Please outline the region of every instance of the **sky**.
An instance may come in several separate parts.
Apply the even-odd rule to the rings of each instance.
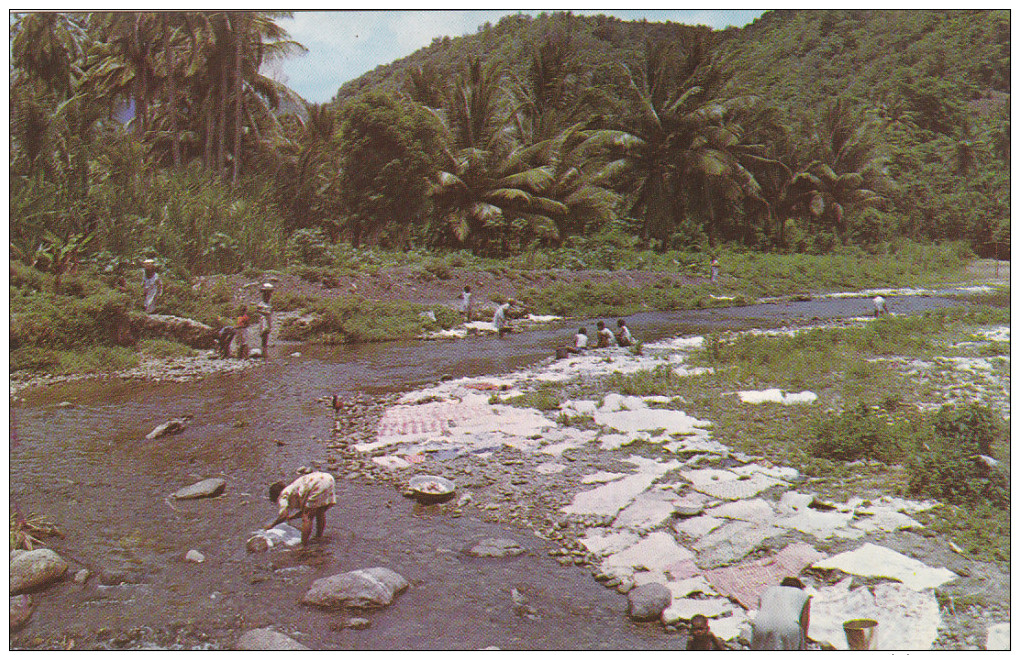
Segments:
[[[502,17],[518,13],[537,14],[547,10],[426,10],[406,11],[387,10],[383,11],[296,11],[292,19],[280,19],[279,24],[289,32],[292,38],[308,48],[308,54],[295,55],[271,65],[267,73],[290,87],[308,101],[319,103],[331,100],[341,85],[379,66],[407,56],[431,43],[434,38],[445,36],[455,37],[474,33],[487,21],[495,25]],[[764,10],[648,10],[572,9],[575,14],[607,14],[626,20],[670,21],[688,24],[703,24],[719,29],[744,26],[761,15]]]

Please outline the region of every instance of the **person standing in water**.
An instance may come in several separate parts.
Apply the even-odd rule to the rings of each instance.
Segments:
[[[302,520],[301,534],[303,547],[307,546],[311,532],[313,519],[316,525],[316,539],[320,539],[324,531],[326,511],[336,504],[335,479],[331,474],[323,472],[312,472],[298,478],[287,486],[281,481],[273,483],[269,489],[269,499],[280,507],[279,512],[275,520],[264,529],[271,529],[281,523],[300,516]]]
[[[710,264],[711,272],[711,281],[717,284],[719,278],[720,266],[717,257],[713,256]]]
[[[256,311],[258,315],[262,357],[266,357],[269,338],[272,328],[272,315],[271,296],[275,287],[271,283],[265,282],[260,289],[261,299],[256,305]]]
[[[886,305],[886,301],[883,296],[879,295],[873,298],[874,312],[875,319],[882,315],[888,315],[889,311]]]
[[[507,314],[510,308],[516,301],[511,297],[508,301],[499,306],[494,314],[493,323],[497,333],[498,337],[502,338],[507,333],[511,331]]]
[[[470,322],[472,319],[472,311],[471,290],[470,286],[464,286],[462,294],[459,297],[461,311],[465,316],[465,322]]]
[[[155,309],[155,302],[163,293],[163,283],[158,273],[155,269],[155,261],[151,259],[147,259],[142,262],[144,268],[142,282],[144,311],[149,314],[153,313]]]

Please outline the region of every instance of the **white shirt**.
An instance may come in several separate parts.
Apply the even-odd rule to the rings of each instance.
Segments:
[[[575,335],[574,342],[574,347],[578,349],[582,349],[587,347],[588,339],[587,335],[579,333]]]

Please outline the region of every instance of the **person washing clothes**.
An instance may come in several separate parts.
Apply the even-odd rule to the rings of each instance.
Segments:
[[[787,577],[777,586],[768,587],[762,594],[759,600],[759,610],[753,621],[751,646],[751,650],[802,650],[806,649],[810,615],[810,598],[800,580],[794,577]]]
[[[633,345],[633,339],[624,319],[620,318],[617,322],[618,329],[615,336],[617,344],[624,347]]]
[[[316,539],[321,539],[325,525],[325,515],[329,508],[336,504],[335,479],[331,474],[323,472],[312,472],[298,478],[289,485],[285,485],[282,481],[273,483],[269,489],[269,499],[278,505],[280,509],[276,519],[264,529],[271,529],[281,523],[300,516],[302,520],[301,535],[302,548],[307,546],[311,532],[313,520],[316,525]]]
[[[272,313],[271,298],[274,288],[272,284],[267,282],[263,284],[260,290],[261,299],[256,305],[256,310],[258,317],[262,356],[266,358],[269,338],[272,328]]]

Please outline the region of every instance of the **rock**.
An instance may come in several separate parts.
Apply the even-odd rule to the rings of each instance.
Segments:
[[[74,406],[73,404],[67,401],[63,401],[57,404],[58,409],[59,408],[69,408]]]
[[[369,619],[362,617],[351,617],[339,623],[338,627],[341,629],[363,630],[371,627],[371,622]]]
[[[201,563],[205,561],[206,557],[200,552],[193,549],[189,550],[185,556],[185,561],[197,563]]]
[[[396,595],[408,588],[408,582],[400,575],[386,568],[377,567],[369,569],[357,570],[315,580],[301,602],[305,604],[331,609],[338,609],[346,607],[373,608],[387,606],[392,603]]]
[[[169,315],[145,314],[131,315],[130,328],[137,337],[167,337],[184,343],[194,348],[203,349],[212,349],[215,344],[216,329],[195,320]]]
[[[13,632],[21,628],[28,620],[34,611],[34,604],[29,594],[11,596],[10,601],[10,631]]]
[[[289,637],[270,628],[262,628],[246,631],[239,639],[236,646],[238,650],[272,651],[277,650],[310,650],[309,648]]]
[[[58,580],[66,573],[68,566],[67,562],[52,550],[43,548],[30,551],[21,551],[12,557],[10,564],[10,593],[13,594]]]
[[[225,480],[218,478],[209,479],[184,487],[172,493],[172,497],[177,500],[194,499],[219,496],[225,488]]]
[[[166,422],[158,426],[145,436],[145,440],[151,440],[181,432],[184,430],[191,417],[179,417]]]
[[[250,537],[246,543],[246,550],[250,553],[266,552],[271,547],[271,543],[268,537],[263,534],[257,534]]]
[[[648,583],[633,588],[628,594],[628,614],[633,621],[648,621],[658,619],[666,608],[670,605],[672,598],[671,592],[665,585],[658,583]]]
[[[505,557],[518,555],[527,551],[514,540],[499,538],[484,538],[474,544],[468,548],[467,554],[478,557]]]
[[[81,569],[75,574],[73,579],[75,583],[83,586],[91,575],[91,571],[87,569]]]
[[[1007,651],[1011,649],[1010,640],[1010,622],[1005,622],[992,625],[988,629],[985,650],[996,650]]]

